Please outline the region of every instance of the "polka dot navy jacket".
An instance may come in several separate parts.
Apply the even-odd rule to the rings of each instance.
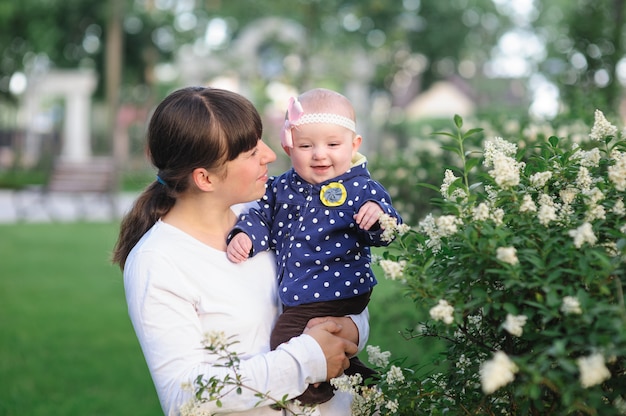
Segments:
[[[266,194],[259,202],[260,208],[243,215],[231,234],[246,232],[253,242],[252,255],[265,250],[275,250],[277,254],[278,277],[280,284],[279,292],[283,303],[290,306],[352,297],[366,293],[377,283],[370,266],[370,246],[383,246],[389,244],[381,239],[382,229],[376,225],[368,231],[360,230],[352,217],[366,201],[376,201],[387,214],[401,221],[400,216],[392,206],[390,196],[382,185],[370,178],[365,159],[361,157],[358,164],[352,166],[345,174],[320,184],[313,185],[305,181],[292,169],[268,180]]]

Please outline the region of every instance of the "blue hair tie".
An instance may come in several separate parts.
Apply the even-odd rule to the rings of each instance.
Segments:
[[[167,183],[158,175],[156,175],[157,182],[165,186],[167,186]]]

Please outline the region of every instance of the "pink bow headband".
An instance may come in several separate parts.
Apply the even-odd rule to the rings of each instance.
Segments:
[[[356,133],[356,124],[352,119],[333,113],[315,113],[305,114],[301,104],[295,97],[290,97],[287,113],[287,118],[281,131],[281,146],[286,147],[293,148],[293,142],[292,129],[300,125],[316,123],[325,123],[338,125],[346,128]]]

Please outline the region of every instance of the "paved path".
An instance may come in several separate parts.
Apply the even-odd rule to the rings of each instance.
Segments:
[[[112,213],[108,203],[104,198],[93,195],[83,195],[77,196],[73,195],[53,194],[45,198],[45,205],[32,194],[27,193],[19,194],[9,190],[0,190],[0,224],[20,221],[25,222],[70,222],[79,220],[84,221],[97,222],[119,220],[131,206],[137,196],[137,193],[118,193],[116,201],[116,212]],[[19,216],[17,210],[22,211]]]

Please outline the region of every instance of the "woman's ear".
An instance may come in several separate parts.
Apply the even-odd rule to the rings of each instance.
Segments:
[[[195,185],[202,191],[209,191],[213,189],[213,175],[207,170],[203,168],[195,168],[192,173],[192,179]]]

